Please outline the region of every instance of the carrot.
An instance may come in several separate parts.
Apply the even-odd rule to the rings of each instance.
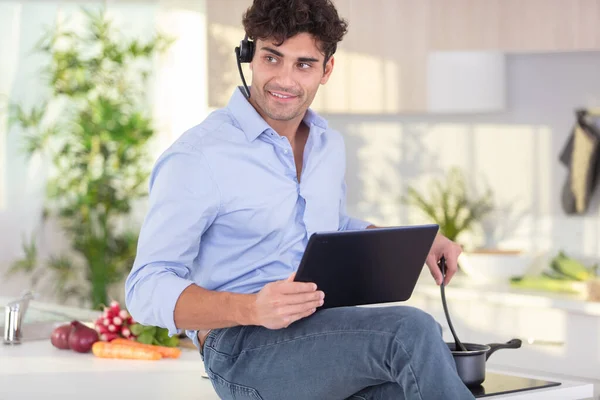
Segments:
[[[178,348],[162,346],[145,344],[131,340],[122,338],[116,338],[109,343],[112,343],[122,345],[127,345],[136,347],[155,351],[160,353],[162,357],[169,358],[178,358],[181,354],[181,350]]]
[[[93,343],[92,352],[95,356],[102,358],[130,359],[145,360],[158,360],[162,358],[160,353],[148,349],[131,346],[128,346],[120,344],[116,344],[100,341]]]

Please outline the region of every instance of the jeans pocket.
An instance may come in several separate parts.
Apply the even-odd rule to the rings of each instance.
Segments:
[[[214,349],[220,354],[227,357],[235,357],[239,355],[242,349],[239,345],[241,338],[246,327],[244,326],[233,326],[235,327],[223,328],[215,332],[214,340],[211,343],[210,347]],[[206,345],[204,349],[206,353]]]
[[[220,399],[227,400],[263,400],[256,389],[251,387],[233,383],[225,379],[208,368],[208,374],[212,384]]]

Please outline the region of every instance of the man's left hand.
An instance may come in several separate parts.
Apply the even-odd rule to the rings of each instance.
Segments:
[[[430,252],[426,260],[426,263],[434,279],[439,286],[442,281],[442,274],[438,262],[444,255],[446,262],[446,277],[444,282],[447,285],[457,271],[458,267],[458,258],[462,251],[461,246],[445,237],[443,234],[438,233],[431,248]]]

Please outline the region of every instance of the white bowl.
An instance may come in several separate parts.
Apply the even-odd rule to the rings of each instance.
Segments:
[[[524,275],[533,267],[536,256],[534,254],[515,250],[491,249],[483,249],[470,252],[463,252],[459,257],[458,262],[463,272],[470,278],[477,282],[484,283],[508,283],[511,277]]]

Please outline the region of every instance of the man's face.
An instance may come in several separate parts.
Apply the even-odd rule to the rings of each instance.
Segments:
[[[301,33],[284,41],[281,46],[277,46],[270,40],[257,40],[255,54],[250,67],[253,72],[251,90],[251,100],[260,113],[273,120],[282,121],[288,121],[304,114],[312,102],[320,84],[326,84],[333,68],[333,56],[329,59],[323,68],[324,56],[320,51],[313,36],[307,33]]]

